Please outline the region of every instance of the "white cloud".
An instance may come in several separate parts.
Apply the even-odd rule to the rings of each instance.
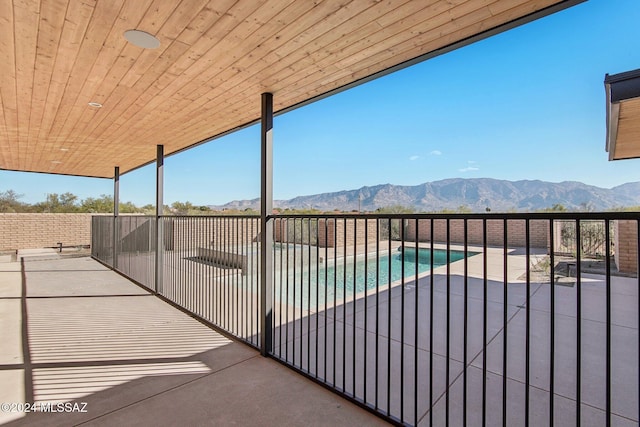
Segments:
[[[409,160],[414,161],[420,158],[418,155],[412,155],[409,159]]]
[[[461,172],[466,172],[475,171],[479,170],[479,167],[475,166],[477,163],[476,161],[470,160],[471,161],[467,161],[468,165],[468,166],[464,168],[458,169]]]
[[[438,156],[442,154],[442,152],[438,150],[434,150],[429,153],[431,155]]]
[[[480,169],[477,167],[470,166],[468,167],[467,167],[459,169],[460,172],[463,172],[476,171]]]

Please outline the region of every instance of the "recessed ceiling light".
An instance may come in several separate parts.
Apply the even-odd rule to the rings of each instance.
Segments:
[[[95,102],[90,102],[87,104],[91,107],[97,108],[101,108],[103,105],[99,103]]]
[[[64,148],[60,148],[60,151],[67,152],[65,151],[69,151],[69,149],[67,148],[62,147]]]
[[[52,164],[60,164],[63,162],[56,160],[51,161]]]
[[[154,36],[146,32],[138,30],[126,30],[124,34],[125,39],[134,45],[142,48],[149,49],[154,49],[160,46],[160,41]]]

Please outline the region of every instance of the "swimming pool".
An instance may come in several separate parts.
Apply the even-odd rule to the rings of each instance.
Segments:
[[[359,256],[354,264],[353,259],[332,264],[314,266],[297,269],[281,278],[280,282],[276,287],[276,298],[299,307],[314,308],[318,305],[333,304],[335,296],[335,301],[342,301],[366,290],[373,290],[377,287],[384,287],[403,278],[403,269],[405,281],[412,281],[416,274],[416,262],[418,275],[431,270],[431,250],[427,248],[419,248],[416,253],[416,247],[401,247],[390,254],[370,254],[366,257]],[[447,250],[433,249],[433,269],[447,264]],[[461,261],[465,256],[464,251],[451,251],[449,253],[449,262]],[[467,256],[475,255],[475,252],[467,252]]]

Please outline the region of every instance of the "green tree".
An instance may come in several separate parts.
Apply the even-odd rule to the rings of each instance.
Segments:
[[[392,205],[394,206],[383,207],[376,209],[375,213],[384,214],[408,214],[415,213],[415,209],[412,207],[408,207],[400,205]]]
[[[38,203],[34,205],[35,210],[39,212],[58,213],[70,213],[79,211],[79,206],[76,204],[79,197],[69,192],[67,192],[62,194],[50,193],[46,195],[46,201]]]
[[[106,213],[113,212],[113,197],[108,195],[102,194],[100,197],[96,198],[89,197],[83,200],[80,205],[80,209],[82,212],[97,213]]]
[[[558,203],[557,203],[552,206],[553,207],[548,207],[541,210],[539,211],[542,212],[565,212],[569,210],[562,204]]]
[[[137,213],[141,212],[141,209],[134,205],[132,202],[128,201],[129,202],[123,202],[119,203],[119,211],[122,213]]]
[[[18,200],[24,195],[16,193],[14,190],[8,190],[0,193],[0,212],[7,213],[23,212],[27,205],[26,205]]]
[[[187,201],[185,202],[175,201],[171,206],[171,210],[174,215],[188,215],[191,211],[196,210],[196,208],[191,202]]]

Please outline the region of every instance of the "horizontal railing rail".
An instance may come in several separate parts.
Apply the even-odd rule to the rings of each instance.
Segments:
[[[161,217],[163,274],[160,294],[188,311],[257,348],[260,344],[260,319],[268,315],[272,357],[394,423],[409,425],[564,425],[566,421],[578,425],[587,420],[598,425],[637,423],[640,391],[639,354],[639,214],[635,212],[578,213],[568,212],[537,213],[273,215],[272,271],[260,272],[260,218],[255,216]],[[155,226],[151,223],[99,217],[94,218],[92,255],[108,264],[113,262],[112,226],[118,226],[117,269],[141,282],[152,280],[153,265],[145,264],[143,258],[153,260]],[[271,295],[261,295],[260,276],[267,273],[274,288]],[[270,298],[272,313],[261,313],[261,298]],[[134,276],[140,271],[151,272],[145,276]]]

